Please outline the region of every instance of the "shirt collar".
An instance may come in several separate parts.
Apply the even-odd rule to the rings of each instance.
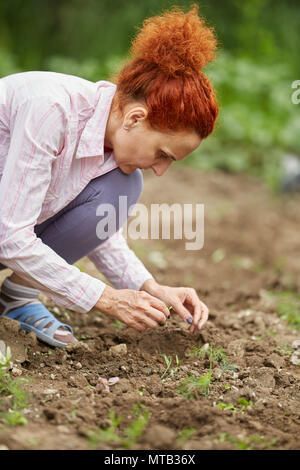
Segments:
[[[112,101],[116,91],[116,85],[107,81],[100,81],[95,83],[98,85],[97,99],[95,109],[93,114],[86,124],[80,138],[75,158],[77,159],[85,157],[96,156],[100,155],[104,157],[104,146],[105,132]]]

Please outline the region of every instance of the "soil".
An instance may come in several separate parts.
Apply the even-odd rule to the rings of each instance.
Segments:
[[[124,447],[124,441],[99,439],[93,447],[89,432],[107,428],[111,425],[110,410],[123,417],[116,433],[124,437],[126,429],[136,418],[134,405],[138,403],[142,413],[151,412],[148,423],[131,449],[236,449],[244,446],[256,449],[299,449],[299,402],[300,368],[291,362],[291,345],[300,335],[299,331],[289,326],[277,313],[275,303],[267,292],[292,291],[299,293],[300,225],[299,195],[287,196],[273,195],[261,182],[246,175],[234,175],[222,173],[203,173],[187,167],[178,166],[169,169],[163,180],[145,171],[141,203],[201,203],[205,205],[205,240],[203,250],[185,251],[185,240],[127,240],[159,283],[167,285],[194,287],[200,298],[210,308],[210,316],[200,336],[192,336],[175,312],[165,326],[141,333],[113,321],[94,309],[85,315],[70,311],[62,311],[41,294],[41,300],[62,320],[72,325],[79,342],[66,349],[52,348],[38,341],[34,334],[19,331],[17,322],[4,318],[0,319],[0,336],[12,349],[15,375],[31,379],[23,384],[28,393],[27,407],[23,411],[28,424],[10,427],[2,421],[0,425],[0,447],[11,449],[119,449]],[[198,379],[211,367],[213,376],[208,393],[196,393],[188,399],[178,392],[178,388],[191,373]],[[226,352],[227,363],[190,355],[195,346],[209,348],[208,344]],[[82,258],[77,264],[88,273],[104,279],[87,258]],[[119,377],[119,381],[106,391],[99,378]],[[172,358],[170,373],[161,378],[167,367],[163,354]],[[232,404],[238,411],[220,409],[218,403]],[[180,433],[187,428],[193,428],[193,433],[180,438]],[[242,410],[241,398],[251,405]],[[176,358],[183,361],[175,372]],[[9,274],[7,270],[1,273],[2,279]]]

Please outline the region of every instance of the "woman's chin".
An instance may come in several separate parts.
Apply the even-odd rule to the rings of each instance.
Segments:
[[[132,174],[136,169],[136,167],[123,166],[119,166],[120,169],[123,173],[128,174]]]

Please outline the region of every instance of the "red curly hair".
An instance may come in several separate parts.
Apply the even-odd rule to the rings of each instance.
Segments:
[[[117,84],[116,100],[119,111],[123,111],[125,105],[132,101],[139,101],[144,102],[148,110],[148,121],[152,128],[161,131],[172,131],[194,129],[201,138],[205,138],[213,131],[218,112],[218,107],[213,88],[209,80],[201,70],[206,64],[214,59],[217,43],[214,33],[214,29],[206,26],[204,20],[198,16],[198,4],[193,4],[189,12],[185,13],[178,7],[173,7],[159,16],[152,17],[144,20],[142,28],[132,42],[130,52],[132,57],[112,80]]]

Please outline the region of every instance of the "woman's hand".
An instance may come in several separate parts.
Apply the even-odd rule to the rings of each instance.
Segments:
[[[195,290],[196,289],[185,287],[171,287],[159,284],[153,279],[148,279],[143,285],[141,289],[160,299],[161,300],[172,307],[179,316],[185,321],[191,324],[190,333],[199,332],[208,319],[209,311],[207,307],[199,298]],[[170,311],[172,314],[172,309]]]
[[[148,328],[155,328],[159,326],[159,323],[164,324],[170,313],[167,307],[163,301],[155,297],[144,291],[138,291],[126,289],[117,290],[110,287],[111,286],[106,286],[100,298],[95,306],[98,309],[102,312],[119,320],[129,326],[139,331],[144,331]]]

